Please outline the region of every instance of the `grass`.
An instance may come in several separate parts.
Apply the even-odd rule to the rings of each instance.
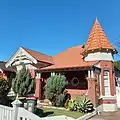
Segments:
[[[41,108],[43,109],[38,109],[36,112],[37,115],[41,117],[51,116],[55,116],[64,115],[75,118],[78,118],[84,115],[83,113],[75,111],[70,111],[58,109],[52,108]]]

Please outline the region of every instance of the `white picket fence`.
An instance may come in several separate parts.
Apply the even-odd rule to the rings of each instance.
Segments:
[[[118,86],[117,88],[116,86],[116,91],[117,103],[118,108],[120,108],[120,86]]]
[[[18,115],[17,120],[41,120],[43,119],[34,114],[30,112],[23,108],[19,107],[18,111]]]
[[[1,105],[0,106],[0,120],[75,120],[75,119],[62,115],[61,116],[47,117],[41,118],[34,114],[21,107],[19,107],[21,103],[20,102],[19,100],[16,100],[12,103],[13,107],[9,107]]]
[[[0,105],[0,120],[12,120],[13,114],[13,108],[12,107],[8,107],[6,106]]]

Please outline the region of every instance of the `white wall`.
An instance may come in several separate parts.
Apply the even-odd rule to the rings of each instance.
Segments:
[[[116,111],[117,109],[117,105],[115,104],[103,104],[103,111],[108,112]]]
[[[116,87],[116,91],[117,103],[118,108],[120,108],[120,87]]]
[[[101,52],[98,52],[94,53],[90,53],[86,56],[88,57],[85,57],[85,61],[92,61],[101,60],[114,61],[114,59],[112,53]]]

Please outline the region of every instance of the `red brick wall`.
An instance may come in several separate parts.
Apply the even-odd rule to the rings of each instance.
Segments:
[[[115,83],[114,70],[114,66],[113,62],[109,61],[100,61],[101,73],[102,78],[101,76],[102,91],[102,95],[104,96],[104,85],[103,72],[104,69],[108,69],[109,70],[110,78],[110,90],[111,96],[114,96],[116,91]]]
[[[88,92],[88,90],[84,90],[72,89],[67,89],[68,93],[70,94],[72,98],[76,97],[80,95],[86,95]]]
[[[96,108],[97,102],[98,104],[97,97],[97,93],[96,89],[97,91],[96,86],[97,79],[95,78],[88,78],[88,97]]]
[[[42,98],[41,90],[42,88],[41,89],[42,85],[41,87],[41,81],[43,80],[39,79],[36,79],[36,85],[35,96],[40,99]]]

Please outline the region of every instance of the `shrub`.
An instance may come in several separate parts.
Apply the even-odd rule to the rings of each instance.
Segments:
[[[92,102],[85,96],[80,96],[78,97],[74,100],[69,100],[68,105],[68,109],[72,111],[77,111],[85,113],[92,112],[94,110]]]
[[[93,110],[93,105],[91,101],[85,96],[81,96],[76,99],[77,106],[77,110],[84,113],[92,112]]]
[[[10,87],[8,81],[2,78],[0,80],[0,94],[8,94],[8,93],[10,89]]]
[[[77,107],[76,100],[71,100],[73,99],[69,100],[68,105],[68,109],[72,111],[77,111]]]
[[[25,96],[29,94],[33,94],[35,91],[35,80],[32,78],[30,73],[28,69],[27,70],[24,64],[23,67],[16,75],[16,76],[12,81],[12,88],[16,95],[21,96]]]
[[[71,98],[71,95],[69,93],[68,94],[66,90],[64,93],[64,107],[67,108],[68,107],[68,103]]]
[[[3,78],[0,78],[0,104],[7,105],[8,100],[7,95],[10,90],[10,87],[8,81]]]
[[[64,104],[64,100],[65,96],[64,94],[59,94],[61,95],[56,96],[56,106],[58,107],[62,106],[63,108]]]
[[[55,76],[50,76],[52,77],[48,78],[45,88],[45,94],[46,98],[50,100],[53,106],[62,106],[63,108],[64,104],[64,97],[65,99],[64,91],[66,88],[67,84],[66,77],[63,75],[53,75]]]

